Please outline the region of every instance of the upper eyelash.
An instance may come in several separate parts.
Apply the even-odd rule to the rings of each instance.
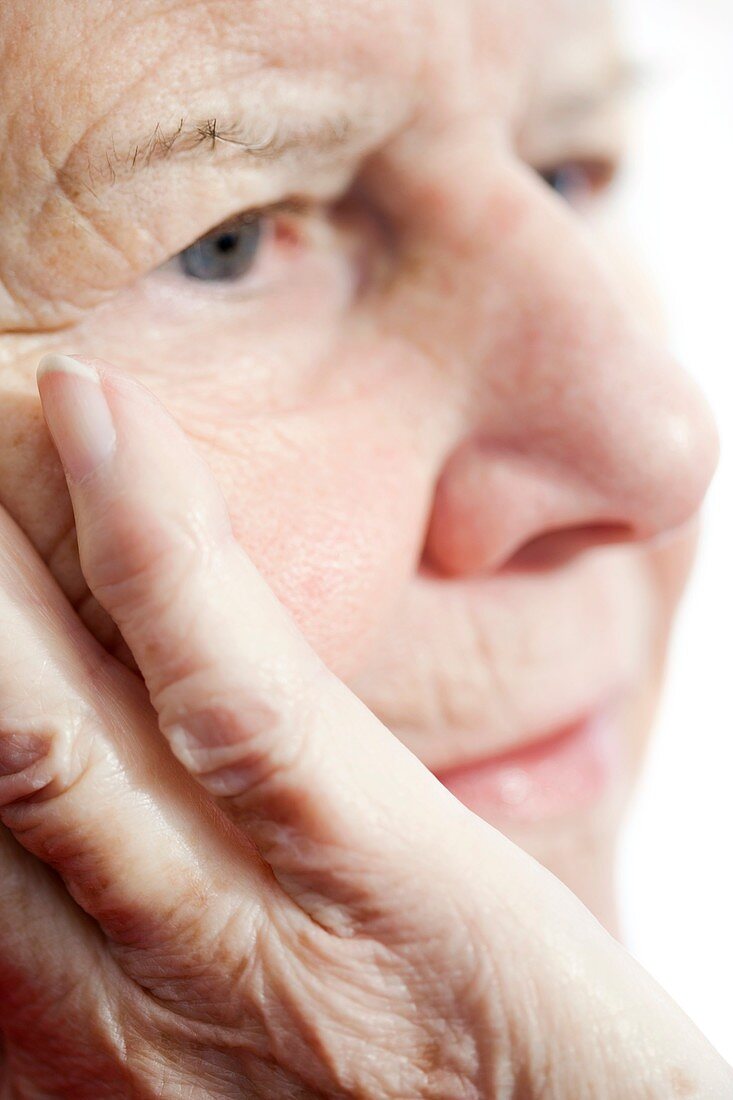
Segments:
[[[244,210],[228,218],[205,232],[198,240],[228,231],[236,230],[254,220],[265,217],[286,213],[297,215],[303,215],[314,205],[306,200],[295,198],[289,198],[265,205]]]

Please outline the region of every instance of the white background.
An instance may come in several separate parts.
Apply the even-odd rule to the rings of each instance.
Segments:
[[[651,66],[650,83],[643,93],[634,160],[621,194],[622,214],[660,290],[667,309],[673,347],[706,392],[717,414],[723,447],[721,467],[706,508],[702,552],[676,635],[668,686],[645,774],[622,844],[619,871],[626,942],[632,951],[674,997],[724,1055],[733,1063],[733,597],[733,137],[733,0],[623,0],[634,56]]]

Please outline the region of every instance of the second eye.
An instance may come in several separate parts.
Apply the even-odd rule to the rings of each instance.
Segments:
[[[186,276],[204,281],[232,281],[243,277],[254,267],[264,236],[263,216],[256,214],[251,214],[216,228],[181,252],[178,259],[181,268]]]
[[[561,196],[571,203],[586,200],[600,194],[609,188],[616,176],[619,166],[610,160],[594,159],[576,159],[564,161],[544,169],[539,173],[546,183]]]

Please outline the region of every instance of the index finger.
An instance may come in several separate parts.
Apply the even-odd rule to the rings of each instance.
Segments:
[[[104,364],[51,355],[43,360],[38,377],[45,415],[65,467],[76,519],[82,567],[93,594],[116,621],[143,674],[164,733],[176,755],[207,790],[218,797],[259,848],[286,889],[328,921],[342,919],[324,914],[333,903],[373,907],[373,891],[364,886],[377,872],[403,875],[406,856],[414,866],[422,850],[433,860],[452,798],[417,760],[318,659],[234,537],[224,500],[207,466],[160,404],[140,385]]]

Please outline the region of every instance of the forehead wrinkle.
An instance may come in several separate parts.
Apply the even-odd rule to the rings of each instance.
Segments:
[[[392,9],[393,0],[362,0],[344,8],[338,0],[286,0],[276,13],[265,0],[151,0],[141,5],[141,13],[128,20],[127,6],[114,7],[114,19],[99,20],[98,33],[89,61],[93,75],[97,57],[107,56],[99,95],[76,95],[65,111],[45,110],[41,145],[48,145],[42,167],[45,186],[62,183],[65,193],[83,203],[96,202],[101,193],[166,160],[201,159],[207,152],[228,163],[276,161],[290,155],[295,170],[319,157],[313,173],[342,167],[349,152],[352,160],[374,148],[375,130],[388,131],[405,100],[404,83],[408,77],[403,57],[397,65],[393,41],[388,47],[374,30],[374,11]],[[317,90],[343,80],[344,88],[316,98],[311,107],[301,91],[286,84],[302,70]],[[368,91],[358,86],[379,78],[380,67],[366,63],[392,55],[386,82]],[[231,84],[251,80],[255,98],[233,86],[225,95],[220,83]],[[260,80],[278,83],[281,75],[287,96],[272,95],[272,86],[259,90]],[[349,47],[333,52],[328,45],[337,29]],[[349,17],[333,21],[333,12],[346,11]],[[404,14],[393,21],[399,29],[404,22]],[[368,13],[371,35],[365,34]],[[366,132],[357,140],[353,131]],[[351,109],[356,118],[343,117]]]
[[[335,65],[329,53],[328,73],[324,73],[323,60],[312,51],[328,42],[336,29],[324,15],[341,0],[322,0],[289,0],[267,25],[269,34],[264,33],[262,18],[269,5],[267,0],[253,0],[242,9],[236,0],[168,0],[162,4],[154,1],[148,16],[169,25],[152,61],[148,59],[131,84],[121,89],[101,119],[93,120],[54,173],[65,178],[67,191],[95,193],[162,161],[226,150],[250,160],[276,160],[295,153],[343,158],[357,129],[368,141],[376,118],[351,119],[337,109],[352,85],[361,79],[344,60],[348,53],[340,50]],[[250,104],[217,103],[209,117],[198,113],[207,106],[196,88],[190,117],[183,102],[179,117],[176,104],[160,105],[159,120],[145,133],[122,134],[114,128],[114,115],[121,102],[156,80],[167,62],[185,54],[192,44],[191,19],[177,20],[173,17],[195,14],[195,34],[212,48],[232,72],[232,57],[241,76],[253,81],[255,96],[260,99],[259,82],[282,74],[283,82],[301,67],[297,57],[293,58],[293,35],[296,31],[299,53],[311,42],[304,74],[322,84],[325,76],[345,84],[335,103],[317,102],[310,118],[302,114],[303,95],[298,93],[292,104],[257,104],[249,115]],[[370,0],[354,5],[355,12],[365,9],[391,4],[392,0]],[[362,61],[364,35],[360,35],[355,55]],[[405,66],[399,65],[399,78],[406,79]],[[369,113],[372,105],[368,99],[360,105]],[[312,34],[306,37],[303,30],[309,26],[309,16]],[[228,41],[236,31],[236,42]],[[351,27],[353,15],[345,23]]]

